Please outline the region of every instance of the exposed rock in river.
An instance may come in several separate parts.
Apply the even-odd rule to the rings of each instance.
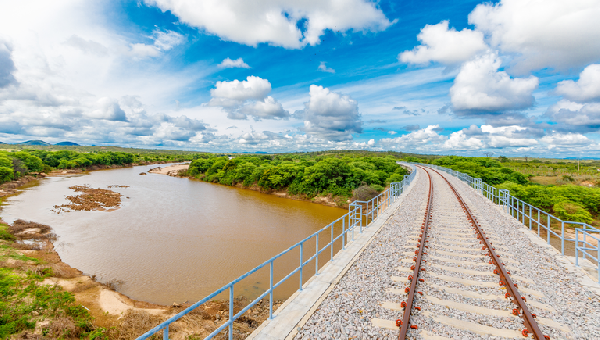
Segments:
[[[87,186],[73,186],[68,188],[76,191],[74,192],[81,192],[81,194],[74,196],[69,196],[65,197],[72,203],[54,206],[56,213],[71,211],[87,211],[98,210],[103,211],[107,208],[116,208],[120,206],[122,194],[106,189],[94,189]],[[122,188],[127,186],[118,186]]]

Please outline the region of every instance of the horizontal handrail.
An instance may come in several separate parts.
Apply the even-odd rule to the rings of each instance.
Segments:
[[[205,339],[210,339],[228,327],[228,338],[232,340],[233,330],[233,322],[269,294],[269,318],[273,319],[273,290],[278,287],[296,273],[300,274],[299,290],[303,290],[303,268],[314,259],[315,263],[315,275],[319,275],[318,257],[329,247],[331,251],[330,261],[334,261],[334,243],[341,238],[343,251],[348,240],[347,235],[351,232],[353,241],[355,228],[359,227],[361,234],[363,227],[363,219],[370,217],[370,222],[365,224],[364,227],[368,227],[379,215],[380,211],[385,209],[395,202],[404,191],[407,186],[411,184],[416,174],[416,168],[413,164],[400,163],[412,169],[409,175],[405,175],[402,181],[390,183],[390,187],[368,201],[354,201],[348,206],[350,211],[321,229],[298,242],[237,278],[218,289],[214,292],[143,334],[138,340],[146,339],[163,329],[163,339],[168,340],[169,325],[229,289],[229,319],[210,334]],[[269,288],[257,298],[252,301],[239,312],[235,314],[233,309],[234,289],[235,284],[255,273],[268,265],[270,269],[270,281]],[[300,265],[286,275],[279,281],[273,284],[273,269],[275,260],[297,248],[300,248]],[[305,261],[303,256],[304,244],[311,239],[316,239],[316,247],[315,254],[311,256]],[[319,234],[331,228],[331,241],[322,248],[319,248]],[[334,238],[334,224],[342,222],[342,232]],[[367,206],[363,213],[363,203]]]

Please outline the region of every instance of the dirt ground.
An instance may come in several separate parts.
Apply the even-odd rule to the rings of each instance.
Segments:
[[[189,169],[189,164],[175,164],[163,168],[159,167],[151,169],[147,172],[151,173],[173,176],[178,176],[180,171]]]
[[[0,186],[0,197],[11,195],[16,193],[18,188],[25,186],[30,183],[35,181],[39,178],[37,178],[33,176],[24,176],[15,181],[8,182],[1,185]],[[43,174],[39,176],[41,177],[45,177],[47,175]]]

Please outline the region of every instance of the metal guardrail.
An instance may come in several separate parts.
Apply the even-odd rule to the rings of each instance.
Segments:
[[[588,258],[592,260],[597,264],[598,274],[598,280],[600,284],[600,230],[588,224],[574,221],[565,221],[511,195],[508,189],[498,189],[482,181],[482,178],[475,178],[461,172],[431,164],[418,164],[420,165],[443,171],[460,179],[479,192],[485,197],[497,204],[503,206],[503,210],[512,216],[530,229],[537,228],[537,234],[542,239],[541,230],[544,230],[547,243],[552,246],[551,237],[553,236],[560,240],[560,250],[562,255],[565,255],[565,242],[571,242],[575,250],[575,264],[579,267],[579,252],[581,252],[584,259]],[[565,225],[580,225],[580,228],[575,228],[575,238],[569,238],[565,237]],[[560,234],[551,229],[553,224],[556,226],[560,224]],[[596,244],[587,240],[592,237]]]
[[[384,210],[397,200],[414,178],[416,174],[416,167],[410,164],[402,163],[412,169],[410,175],[405,175],[401,182],[393,182],[385,191],[368,201],[355,201],[349,205],[349,212],[316,232],[251,270],[225,285],[206,297],[190,306],[137,338],[139,340],[147,339],[162,330],[164,340],[169,340],[169,325],[227,290],[229,294],[229,319],[203,339],[211,339],[227,328],[228,338],[231,340],[233,335],[233,323],[240,317],[265,297],[269,296],[269,318],[273,320],[273,291],[293,275],[299,272],[299,291],[303,290],[303,282],[304,267],[312,261],[315,261],[315,275],[319,275],[318,256],[330,248],[330,261],[334,262],[334,243],[341,238],[343,251],[349,237],[353,240],[356,226],[361,234],[364,227],[368,227],[380,214]],[[234,285],[261,269],[268,266],[270,270],[270,279],[269,288],[237,313],[234,313]],[[297,248],[300,252],[299,266],[279,281],[274,284],[274,264],[275,260]],[[304,261],[305,244],[314,238],[316,246],[314,255]],[[330,241],[321,248],[319,244],[319,234],[330,230]],[[334,236],[334,226],[340,221],[342,225],[342,231],[339,236]]]

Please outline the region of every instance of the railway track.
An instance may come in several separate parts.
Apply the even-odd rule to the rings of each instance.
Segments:
[[[415,315],[423,314],[430,317],[443,327],[456,327],[482,335],[497,336],[508,338],[532,338],[540,340],[551,339],[540,330],[537,317],[528,304],[528,298],[519,289],[518,281],[527,282],[528,278],[512,273],[506,263],[510,262],[510,256],[504,256],[500,240],[493,236],[488,236],[458,192],[442,175],[431,169],[423,169],[427,174],[429,181],[427,204],[421,228],[411,235],[414,240],[414,251],[405,253],[413,257],[404,260],[398,269],[405,275],[405,280],[398,276],[397,281],[406,282],[406,287],[397,292],[407,297],[400,304],[388,303],[386,307],[402,311],[402,317],[396,320],[396,326],[400,329],[398,339],[414,338],[418,333],[428,339],[427,333],[435,334],[432,325],[419,325],[417,320],[413,320]],[[440,306],[472,314],[481,315],[476,322],[462,320],[446,313],[436,313]],[[545,323],[557,327],[561,327],[550,320],[542,319]],[[505,293],[502,300],[498,296],[498,288]],[[547,307],[539,303],[534,303],[537,309]],[[433,339],[445,339],[440,336],[429,336]],[[496,282],[489,281],[490,276],[496,278]],[[488,280],[480,279],[487,276]]]
[[[548,339],[600,339],[600,298],[577,281],[579,276],[565,268],[560,254],[536,243],[529,231],[458,179],[429,169],[419,168],[414,185],[395,212],[328,293],[299,327],[293,339],[388,339],[397,338],[435,340],[458,339]]]

